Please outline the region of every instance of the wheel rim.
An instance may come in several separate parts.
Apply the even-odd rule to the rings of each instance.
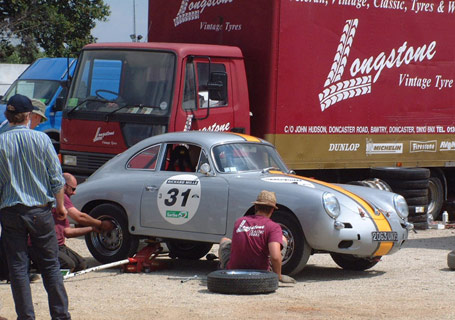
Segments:
[[[282,233],[285,238],[286,238],[287,242],[287,248],[282,260],[282,264],[284,265],[289,262],[295,250],[295,240],[293,235],[291,231],[286,225],[279,223],[282,229]]]
[[[103,216],[98,219],[103,220],[110,220],[114,224],[114,228],[111,231],[98,233],[92,232],[90,236],[93,246],[97,251],[103,255],[107,256],[111,256],[116,254],[120,249],[123,243],[123,231],[118,221],[107,216]]]

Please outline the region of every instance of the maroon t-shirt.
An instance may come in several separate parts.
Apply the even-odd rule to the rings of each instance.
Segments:
[[[232,239],[230,260],[227,265],[227,269],[252,269],[269,270],[269,256],[268,243],[275,242],[282,244],[282,231],[280,226],[267,217],[254,215],[239,218],[236,220]]]
[[[52,211],[55,225],[55,229],[59,246],[61,246],[65,244],[65,240],[64,231],[65,228],[69,228],[69,223],[68,219],[60,220],[57,217],[57,213],[56,215],[55,207]],[[64,205],[66,209],[70,209],[70,208],[74,207],[71,200],[70,199],[65,193],[64,196]]]

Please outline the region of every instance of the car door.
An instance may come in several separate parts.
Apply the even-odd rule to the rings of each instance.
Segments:
[[[228,196],[228,185],[225,179],[219,176],[211,176],[196,172],[202,161],[207,162],[207,153],[198,146],[184,143],[168,143],[165,152],[159,171],[145,177],[145,183],[141,198],[141,226],[146,227],[178,231],[223,235],[226,231]],[[192,170],[178,171],[171,163],[173,151],[183,146],[192,152],[190,158],[193,166]]]

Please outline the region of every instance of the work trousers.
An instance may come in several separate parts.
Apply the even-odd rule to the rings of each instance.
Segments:
[[[53,218],[50,206],[42,207],[29,207],[21,205],[0,209],[0,220],[2,224],[2,238],[9,268],[11,287],[17,315],[19,320],[35,319],[33,304],[28,272],[29,266],[29,258],[27,244],[29,236],[31,241],[32,249],[36,254],[38,267],[41,271],[44,285],[48,295],[50,313],[53,320],[71,319],[68,309],[68,297],[64,287],[58,259],[58,247]]]

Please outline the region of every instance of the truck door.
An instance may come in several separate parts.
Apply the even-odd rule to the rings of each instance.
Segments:
[[[197,172],[201,164],[208,161],[205,152],[199,146],[180,143],[170,143],[165,146],[165,155],[156,172],[146,172],[144,178],[145,183],[141,199],[141,226],[161,229],[222,235],[226,233],[228,194],[228,184],[224,178],[213,176],[207,176]]]
[[[191,59],[187,58],[185,64],[183,89],[180,99],[179,108],[177,115],[175,131],[188,130],[217,131],[230,131],[234,126],[234,111],[231,91],[230,70],[229,62],[218,59],[198,58]],[[228,76],[227,98],[224,100],[213,100],[208,98],[208,83],[211,72],[225,72]]]

